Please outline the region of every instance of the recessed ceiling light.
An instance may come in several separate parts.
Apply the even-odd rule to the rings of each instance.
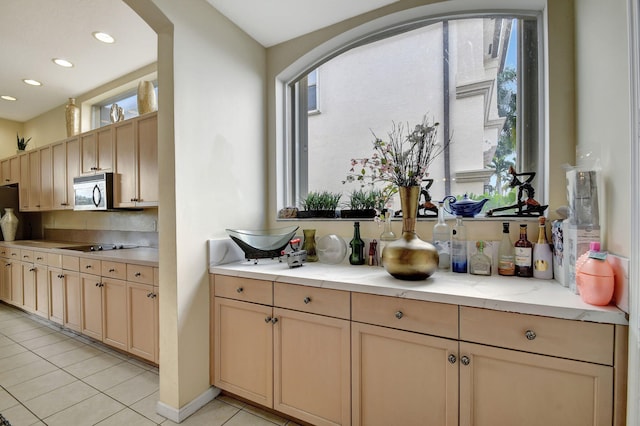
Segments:
[[[36,86],[41,86],[42,84],[42,83],[36,80],[30,79],[23,79],[23,82],[29,85]]]
[[[18,99],[14,97],[9,95],[2,95],[0,98],[7,101],[15,101]]]
[[[69,68],[73,67],[74,66],[73,63],[70,62],[64,59],[59,58],[55,58],[51,60],[56,64],[62,67]]]
[[[98,40],[105,43],[109,43],[110,44],[115,42],[115,39],[110,35],[106,33],[102,32],[93,32],[92,35]]]

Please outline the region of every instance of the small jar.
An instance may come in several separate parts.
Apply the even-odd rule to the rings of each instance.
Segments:
[[[318,262],[318,257],[316,249],[316,242],[315,237],[316,229],[303,229],[304,240],[302,249],[306,250],[307,254],[306,259],[307,262]]]

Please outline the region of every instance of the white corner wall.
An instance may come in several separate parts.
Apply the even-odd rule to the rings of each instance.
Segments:
[[[225,228],[262,227],[265,221],[266,196],[265,87],[265,49],[202,0],[127,0],[128,4],[158,33],[159,125],[159,164],[161,189],[159,215],[160,275],[160,406],[178,409],[206,394],[209,386],[209,293],[206,239],[226,235]]]

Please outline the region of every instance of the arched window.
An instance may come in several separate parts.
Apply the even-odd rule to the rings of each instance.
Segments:
[[[535,14],[477,14],[415,21],[358,40],[315,63],[288,84],[288,138],[286,142],[289,161],[286,167],[292,177],[285,184],[285,203],[298,206],[306,194],[312,191],[341,192],[345,201],[349,193],[360,188],[362,181],[342,183],[349,173],[351,159],[371,157],[374,137],[386,138],[394,123],[412,128],[426,117],[430,122],[438,122],[439,142],[446,148],[429,168],[429,178],[434,180],[429,190],[433,200],[441,200],[447,195],[470,195],[491,198],[485,209],[513,203],[515,198],[514,188],[510,187],[509,165],[521,172],[538,172],[534,184],[537,199],[543,199],[543,141],[541,105],[541,17]]]

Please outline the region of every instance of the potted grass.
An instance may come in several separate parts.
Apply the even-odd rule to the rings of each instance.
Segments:
[[[347,208],[341,210],[341,217],[346,219],[355,218],[373,218],[376,214],[376,209],[380,201],[382,194],[380,190],[374,189],[365,190],[363,189],[358,189],[352,191],[349,195],[349,201],[346,205]]]
[[[342,194],[338,193],[334,193],[327,191],[313,191],[308,193],[306,197],[301,202],[303,210],[298,211],[298,218],[335,218],[338,205]]]
[[[25,151],[28,144],[31,139],[31,138],[26,139],[26,141],[24,137],[21,138],[17,132],[17,152],[18,154]]]

